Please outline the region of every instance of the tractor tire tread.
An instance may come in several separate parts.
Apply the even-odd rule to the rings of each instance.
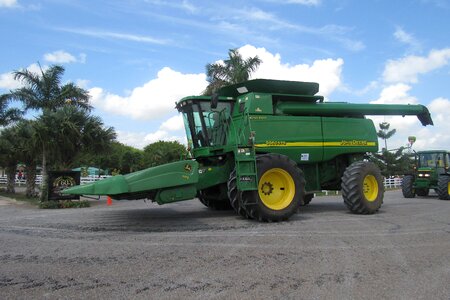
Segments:
[[[346,169],[342,178],[342,185],[341,185],[344,202],[348,209],[352,212],[358,214],[373,214],[378,211],[383,201],[381,196],[381,200],[378,206],[374,208],[370,208],[361,198],[364,197],[361,193],[361,173],[366,173],[365,169],[369,167],[376,177],[381,178],[381,175],[378,168],[372,163],[363,161],[359,161],[353,163]],[[378,179],[378,185],[379,193],[384,194],[384,188]]]
[[[450,197],[449,190],[448,186],[450,182],[450,175],[440,175],[438,179],[438,186],[437,190],[438,196],[440,200],[450,200]]]

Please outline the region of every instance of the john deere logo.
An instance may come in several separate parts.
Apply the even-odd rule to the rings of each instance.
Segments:
[[[187,172],[191,172],[192,168],[193,167],[189,164],[187,164],[184,166],[184,170]]]

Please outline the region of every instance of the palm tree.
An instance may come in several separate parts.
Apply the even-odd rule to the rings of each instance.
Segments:
[[[262,60],[257,56],[244,59],[237,49],[230,49],[228,53],[229,58],[221,63],[206,64],[206,68],[207,80],[209,84],[204,92],[205,95],[210,95],[217,91],[221,87],[242,82],[249,80],[251,73],[257,69],[262,62]]]
[[[11,95],[9,94],[4,94],[0,95],[0,126],[6,126],[11,123],[18,120],[22,117],[23,113],[20,109],[16,108],[12,108],[8,107],[8,104],[11,99]]]
[[[72,83],[61,85],[61,80],[65,70],[63,66],[54,65],[45,70],[40,67],[40,74],[32,72],[26,69],[20,70],[14,72],[14,79],[22,82],[23,87],[11,91],[11,97],[20,101],[25,105],[25,110],[33,109],[31,110],[54,111],[61,107],[68,105],[72,105],[90,110],[92,108],[89,103],[89,96],[88,92]]]
[[[26,182],[26,197],[30,198],[38,196],[35,190],[36,170],[38,160],[35,153],[39,153],[40,149],[39,141],[36,138],[35,128],[34,125],[35,121],[25,120],[21,120],[16,126],[16,134],[17,152],[19,160],[25,164]]]
[[[73,167],[73,162],[76,161],[80,154],[87,154],[91,153],[98,154],[103,152],[109,148],[110,144],[116,137],[116,133],[112,127],[105,127],[99,117],[93,116],[85,109],[78,108],[71,106],[67,106],[59,109],[55,112],[44,115],[38,120],[42,122],[41,126],[46,128],[45,133],[52,143],[46,145],[59,169],[68,169]]]
[[[6,98],[20,101],[24,104],[25,110],[35,110],[42,111],[42,117],[54,112],[61,108],[67,106],[74,106],[90,111],[92,107],[90,106],[89,101],[90,96],[86,90],[78,87],[72,83],[62,84],[61,80],[65,70],[62,66],[54,65],[44,71],[40,66],[40,73],[35,73],[25,69],[14,72],[14,79],[22,82],[22,87],[11,91]],[[47,176],[47,160],[48,150],[53,147],[59,145],[51,144],[50,139],[52,133],[51,128],[46,127],[47,124],[40,123],[35,125],[35,135],[39,140],[41,145],[43,185],[42,186],[41,200],[46,200]]]
[[[17,129],[14,127],[7,127],[2,130],[0,134],[0,163],[2,167],[5,167],[7,176],[7,180],[6,193],[15,193],[15,186],[14,188],[16,172],[18,162],[17,135]]]

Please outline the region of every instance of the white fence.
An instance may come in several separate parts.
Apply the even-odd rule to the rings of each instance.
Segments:
[[[385,178],[384,180],[384,184],[385,188],[397,188],[401,187],[402,179],[401,177],[395,177],[393,178]],[[103,175],[101,176],[93,176],[81,177],[80,181],[81,185],[94,182],[105,178],[112,177],[108,175]],[[26,184],[26,180],[24,179],[20,179],[20,180],[16,177],[15,181],[16,185],[21,186]],[[7,177],[5,176],[0,176],[0,184],[5,185],[6,185],[7,181]],[[42,179],[42,175],[37,175],[36,178],[36,184],[41,184]],[[328,196],[328,193],[335,193],[333,190],[332,192],[326,191],[322,191],[325,192]]]
[[[81,185],[94,182],[105,178],[112,177],[103,175],[101,176],[93,176],[81,177],[80,180]],[[22,186],[26,185],[26,179],[19,179],[17,176],[15,179],[15,184],[18,186]],[[7,183],[7,176],[0,176],[0,185],[6,185]],[[37,175],[35,181],[37,185],[40,185],[42,181],[42,177],[41,175]]]

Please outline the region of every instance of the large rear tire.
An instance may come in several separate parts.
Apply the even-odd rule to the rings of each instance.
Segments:
[[[437,192],[438,190],[438,195],[439,199],[444,200],[450,200],[450,176],[448,175],[440,175],[438,179],[438,187]]]
[[[414,198],[415,196],[415,190],[413,187],[414,180],[414,176],[410,175],[407,175],[403,177],[402,182],[402,193],[405,199],[406,198]]]
[[[351,212],[359,214],[372,214],[378,211],[383,202],[384,192],[384,187],[382,177],[380,171],[376,165],[370,162],[360,161],[351,164],[345,171],[342,180],[342,193],[345,204]]]
[[[226,190],[227,186],[224,184],[214,186],[200,191],[198,197],[199,201],[207,207],[214,210],[228,210],[232,209],[232,207],[229,198],[227,197]]]
[[[276,222],[286,220],[297,212],[305,193],[305,180],[302,171],[298,168],[297,164],[286,156],[278,154],[265,154],[257,157],[258,191],[248,191],[242,193],[242,205],[250,218],[265,222]]]

